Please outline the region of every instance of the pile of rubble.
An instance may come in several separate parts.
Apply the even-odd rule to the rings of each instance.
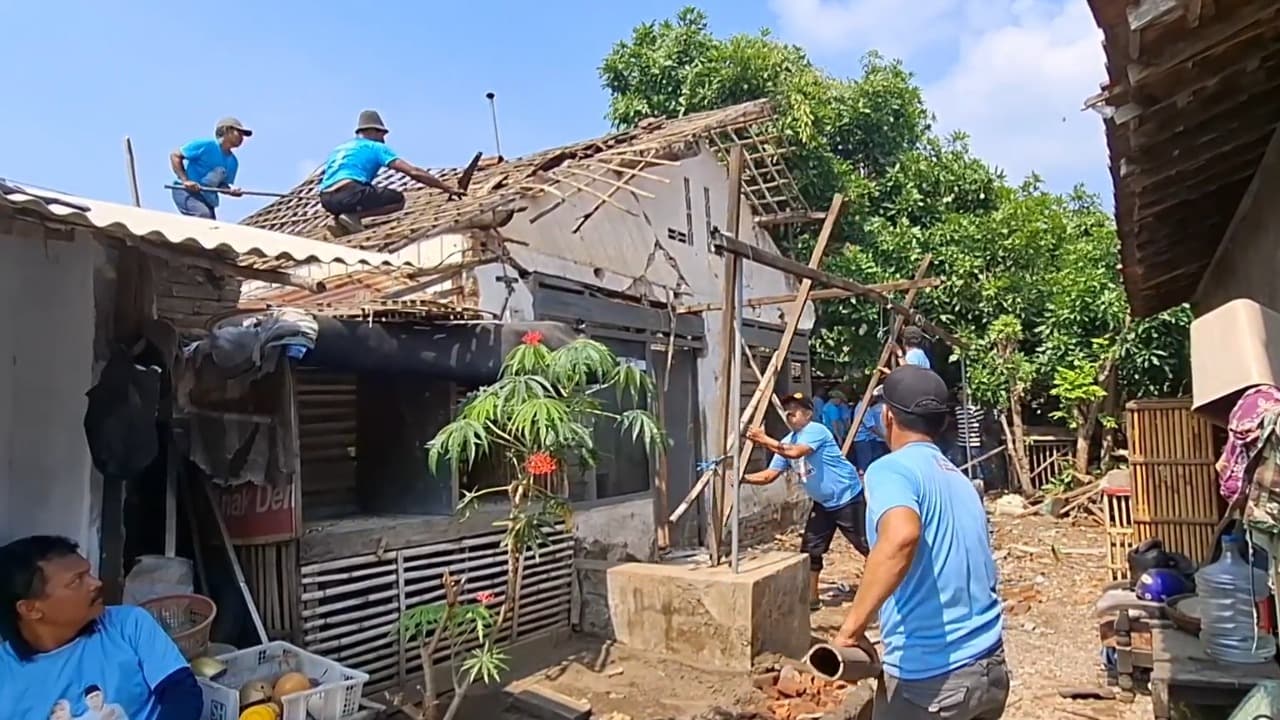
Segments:
[[[830,717],[833,712],[843,707],[854,685],[843,681],[830,681],[792,665],[786,664],[755,675],[752,683],[768,697],[764,710],[764,717],[774,720],[815,720]]]

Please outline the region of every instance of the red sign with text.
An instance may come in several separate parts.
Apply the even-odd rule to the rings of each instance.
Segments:
[[[215,488],[219,499],[221,513],[232,541],[238,544],[256,544],[282,541],[297,537],[298,530],[294,484],[275,487],[263,486],[250,482],[231,487]]]

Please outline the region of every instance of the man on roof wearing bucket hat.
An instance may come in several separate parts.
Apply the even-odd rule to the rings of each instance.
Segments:
[[[203,693],[189,664],[171,638],[147,610],[132,606],[104,607],[102,585],[73,541],[55,536],[33,536],[16,540],[0,548],[0,684],[0,707],[4,718],[44,718],[66,716],[88,720],[199,720],[203,708]]]
[[[891,372],[884,382],[884,429],[891,453],[870,465],[865,477],[867,501],[866,528],[871,547],[854,603],[834,642],[851,648],[866,643],[865,631],[878,614],[883,647],[883,674],[874,703],[874,719],[946,718],[956,720],[986,720],[1002,717],[1009,691],[1009,676],[1004,656],[1002,606],[997,591],[997,576],[983,503],[969,481],[941,452],[935,442],[948,417],[948,388],[938,375],[919,366],[905,365]]]
[[[213,138],[197,139],[186,144],[170,154],[170,164],[181,188],[172,190],[175,206],[182,215],[216,220],[216,210],[219,204],[219,193],[201,189],[218,188],[227,190],[227,194],[238,197],[242,192],[234,185],[238,170],[238,160],[234,152],[254,133],[233,116],[218,120]]]
[[[801,543],[801,551],[810,558],[810,606],[812,610],[820,609],[819,581],[826,554],[837,530],[865,557],[868,548],[865,532],[865,505],[861,482],[855,469],[842,453],[841,446],[827,427],[813,419],[813,402],[801,392],[782,398],[782,404],[791,432],[781,440],[772,439],[759,427],[751,428],[746,434],[747,439],[775,454],[767,469],[743,476],[743,483],[758,485],[773,483],[788,469],[801,480],[812,502]]]
[[[375,186],[373,182],[379,170],[386,167],[401,173],[422,184],[454,196],[464,194],[460,190],[444,182],[431,173],[404,160],[385,144],[389,131],[376,110],[364,110],[359,115],[355,137],[337,146],[327,158],[319,188],[321,206],[336,218],[335,234],[342,235],[363,231],[362,219],[396,213],[405,207],[405,194],[392,188]]]

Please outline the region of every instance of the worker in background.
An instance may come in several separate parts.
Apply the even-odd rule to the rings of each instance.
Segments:
[[[942,717],[957,720],[984,720],[1002,717],[1011,684],[1004,655],[1002,606],[997,591],[997,575],[984,507],[966,477],[940,453],[935,441],[949,413],[947,385],[934,372],[908,364],[893,371],[884,383],[884,429],[891,453],[870,466],[865,478],[868,503],[865,528],[872,547],[852,606],[834,641],[842,647],[869,647],[865,632],[877,614],[883,645],[883,675],[878,685],[873,714],[875,720],[907,720]]]
[[[882,421],[884,406],[882,401],[883,395],[883,385],[875,387],[869,406],[863,415],[855,434],[851,450],[853,454],[852,460],[855,467],[863,478],[871,463],[890,452],[884,439]],[[861,405],[860,401],[852,414],[855,418]]]
[[[234,185],[238,171],[238,159],[234,153],[253,133],[233,116],[218,120],[213,138],[193,140],[170,154],[170,165],[182,189],[172,189],[173,200],[178,211],[183,215],[216,220],[216,210],[219,204],[219,193],[200,189],[205,188],[225,189],[229,195],[238,197],[243,193]]]
[[[147,610],[133,606],[105,607],[101,582],[92,575],[90,566],[73,541],[55,536],[31,536],[0,547],[0,681],[0,704],[5,718],[37,719],[60,717],[99,720],[199,720],[204,704],[202,691],[188,663],[172,639]]]
[[[907,326],[902,332],[902,347],[899,351],[899,365],[912,365],[931,370],[931,361],[923,348],[925,340],[924,334],[917,326]]]
[[[819,418],[823,425],[829,429],[837,442],[842,445],[845,437],[849,430],[852,419],[852,410],[848,403],[846,395],[840,390],[834,389],[829,392],[827,402],[824,403],[820,412],[815,409],[815,416]]]
[[[384,141],[389,132],[377,111],[365,110],[360,113],[356,129],[356,137],[337,146],[326,159],[319,188],[321,206],[335,217],[337,236],[363,231],[363,219],[400,212],[405,206],[405,196],[393,188],[374,186],[373,182],[379,170],[386,167],[401,173],[424,185],[444,192],[452,197],[463,195],[462,191],[444,182],[431,173],[400,158]]]
[[[865,532],[866,502],[857,472],[845,457],[830,430],[814,420],[812,401],[801,392],[783,398],[782,403],[790,433],[781,440],[770,438],[761,427],[752,427],[746,434],[747,439],[773,453],[774,457],[767,469],[743,476],[743,483],[767,486],[789,470],[802,481],[812,503],[801,544],[801,552],[809,556],[811,574],[810,585],[810,608],[817,611],[822,606],[819,590],[819,581],[826,553],[838,529],[860,554],[867,555],[868,547]]]

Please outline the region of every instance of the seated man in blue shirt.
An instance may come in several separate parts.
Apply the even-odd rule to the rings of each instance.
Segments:
[[[365,110],[360,113],[356,130],[356,137],[341,144],[332,151],[326,160],[319,188],[321,206],[336,218],[336,234],[340,236],[363,231],[362,219],[396,213],[404,208],[406,198],[400,191],[387,187],[374,186],[373,181],[380,169],[388,167],[426,186],[457,196],[463,194],[460,190],[444,182],[428,171],[411,164],[401,158],[384,143],[389,132],[377,111]]]
[[[172,197],[179,212],[184,215],[208,219],[216,219],[216,210],[219,204],[219,193],[200,188],[225,188],[229,194],[238,198],[243,192],[234,185],[238,171],[238,160],[233,151],[241,146],[253,133],[236,118],[228,117],[217,122],[214,138],[194,140],[174,151],[170,157],[171,167],[182,189],[172,189]]]
[[[203,694],[192,671],[178,648],[147,610],[136,607],[103,607],[102,583],[91,574],[90,567],[73,542],[61,537],[33,536],[0,547],[0,681],[0,704],[4,717],[42,719],[51,717],[86,718],[93,720],[199,720],[203,707]]]
[[[742,481],[748,484],[765,485],[774,482],[788,469],[802,480],[812,503],[802,540],[801,552],[810,556],[810,607],[814,610],[820,609],[819,581],[825,555],[837,530],[865,557],[868,548],[865,532],[865,502],[858,473],[845,457],[829,429],[813,420],[812,401],[801,392],[783,398],[782,403],[791,432],[781,440],[772,439],[759,427],[751,428],[746,435],[752,442],[774,453],[770,466],[762,471],[745,475]]]
[[[983,503],[968,480],[943,455],[934,442],[948,415],[946,384],[932,371],[908,365],[891,372],[884,384],[884,426],[891,453],[871,465],[865,477],[868,507],[866,522],[871,549],[853,605],[834,642],[843,646],[867,645],[865,631],[878,612],[883,648],[883,674],[874,703],[875,720],[941,718],[952,720],[994,720],[1002,716],[1010,688],[1002,641],[1002,606],[997,591],[997,576]]]

